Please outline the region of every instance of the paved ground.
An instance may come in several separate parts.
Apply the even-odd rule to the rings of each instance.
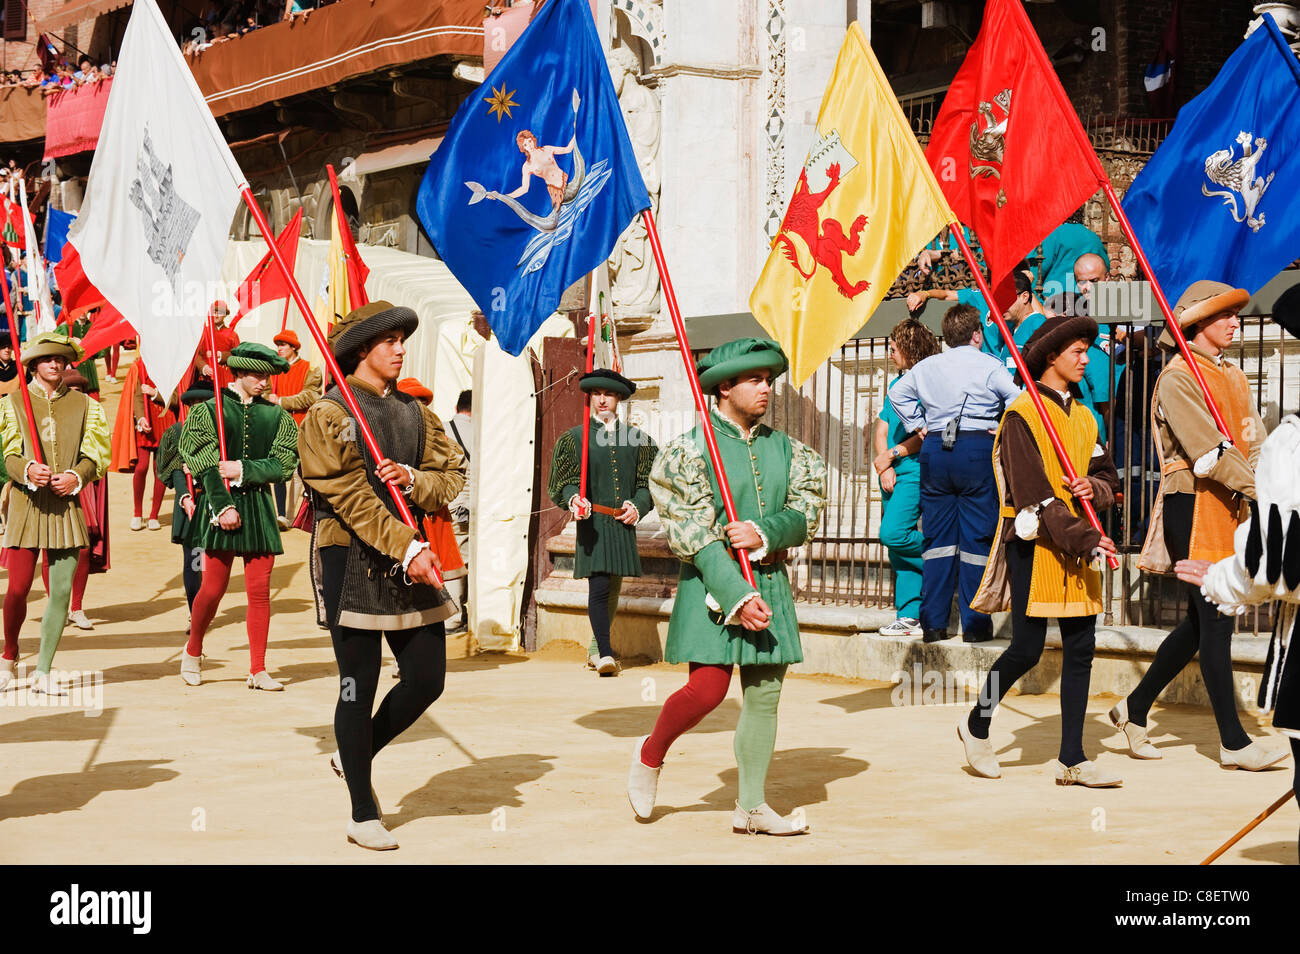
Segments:
[[[899,706],[887,685],[820,678],[789,679],[768,798],[780,810],[804,809],[814,833],[795,839],[745,838],[729,832],[736,777],[731,747],[739,690],[675,748],[664,771],[659,809],[650,823],[635,822],[622,789],[633,739],[649,729],[662,698],[684,682],[684,667],[645,666],[603,680],[582,669],[582,649],[561,643],[538,655],[464,657],[463,643],[451,642],[447,692],[426,716],[378,758],[374,783],[402,851],[374,854],[346,844],[347,791],[328,769],[336,672],[327,634],[315,627],[301,532],[290,533],[274,575],[269,670],[288,684],[283,694],[247,691],[241,575],[237,575],[207,645],[204,686],[187,689],[177,675],[186,617],[178,552],[164,532],[129,532],[129,476],[112,475],[112,571],[92,578],[86,603],[95,631],[68,630],[55,663],[61,669],[103,672],[102,715],[71,708],[31,708],[24,692],[0,695],[0,859],[9,862],[101,863],[174,862],[568,862],[1195,863],[1289,787],[1290,769],[1257,774],[1220,770],[1213,719],[1207,709],[1157,708],[1153,738],[1166,757],[1155,764],[1127,760],[1103,714],[1114,699],[1092,699],[1086,731],[1088,751],[1125,776],[1122,790],[1098,791],[1054,786],[1048,766],[1055,754],[1059,722],[1056,696],[1011,696],[998,714],[992,733],[1005,773],[998,782],[975,778],[965,769],[954,728],[963,708],[956,705]],[[1297,810],[1292,802],[1250,835],[1219,863],[1296,863]],[[44,599],[38,582],[22,641],[22,662],[33,662]],[[1246,717],[1252,734],[1272,732]]]

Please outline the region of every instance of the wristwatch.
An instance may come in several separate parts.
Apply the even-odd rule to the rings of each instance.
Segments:
[[[900,454],[899,449],[896,445],[890,448],[891,462],[896,461],[900,458]]]

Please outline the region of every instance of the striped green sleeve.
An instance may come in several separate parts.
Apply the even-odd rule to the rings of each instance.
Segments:
[[[571,431],[566,431],[557,441],[554,448],[547,488],[548,495],[557,506],[567,509],[570,498],[578,492],[579,482],[579,453]]]

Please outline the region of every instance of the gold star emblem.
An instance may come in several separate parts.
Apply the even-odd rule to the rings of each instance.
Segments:
[[[510,108],[520,104],[512,99],[515,90],[504,92],[504,83],[501,89],[493,88],[493,96],[484,98],[484,102],[490,103],[489,114],[496,114],[499,123],[503,115],[507,118],[512,118]]]

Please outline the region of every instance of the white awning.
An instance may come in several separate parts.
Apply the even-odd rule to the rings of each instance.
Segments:
[[[442,141],[443,136],[435,136],[408,143],[399,144],[364,153],[349,164],[340,169],[340,175],[362,176],[426,162]]]

